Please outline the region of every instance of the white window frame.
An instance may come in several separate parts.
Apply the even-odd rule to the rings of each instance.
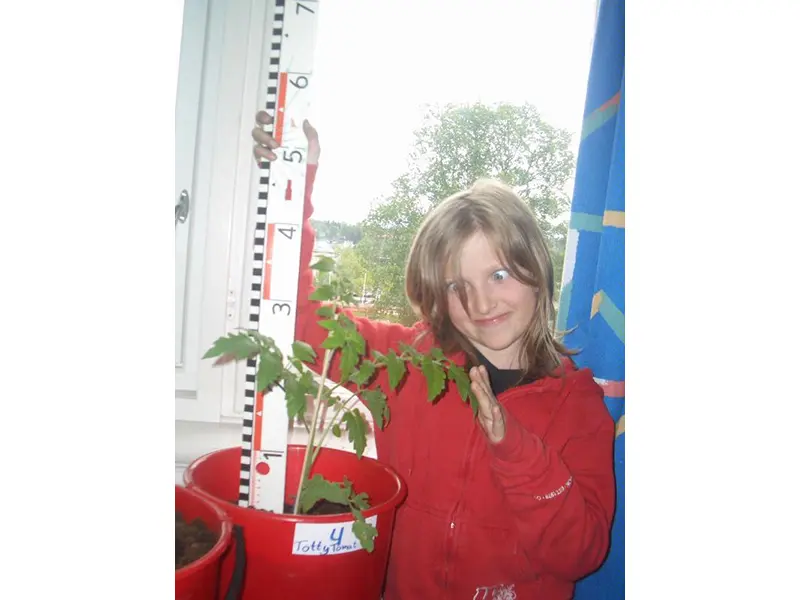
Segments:
[[[191,277],[193,268],[202,272],[202,254],[197,253],[198,243],[202,243],[205,234],[206,222],[202,199],[197,195],[196,175],[199,152],[199,132],[201,123],[200,100],[204,89],[203,79],[209,75],[205,59],[208,55],[207,33],[209,18],[209,0],[185,0],[182,19],[175,130],[176,141],[174,202],[178,204],[182,190],[186,190],[189,195],[188,213],[184,223],[175,222],[175,367],[176,389],[185,391],[197,389],[196,362],[190,359],[196,352],[196,337],[193,333],[199,289]]]

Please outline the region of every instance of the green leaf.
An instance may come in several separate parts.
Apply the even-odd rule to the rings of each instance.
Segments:
[[[322,305],[315,311],[318,316],[329,319],[333,319],[335,316],[335,308],[331,305]]]
[[[368,382],[375,372],[376,366],[374,362],[367,360],[363,360],[359,368],[349,379],[360,386],[364,385]]]
[[[340,405],[341,403],[338,397],[331,392],[328,388],[325,388],[325,391],[323,395],[326,401],[328,406]]]
[[[356,330],[356,326],[353,320],[348,317],[345,313],[340,313],[336,316],[338,321],[344,329],[348,331],[352,331]]]
[[[339,329],[340,325],[336,319],[327,319],[318,321],[318,325],[323,328],[329,331],[334,331]]]
[[[360,356],[351,343],[346,343],[342,348],[341,361],[340,363],[341,379],[345,381],[349,379],[359,360]]]
[[[333,272],[335,268],[335,262],[332,258],[328,257],[321,257],[318,261],[310,266],[311,269],[322,272]]]
[[[361,493],[356,495],[352,495],[350,501],[352,507],[352,511],[356,518],[364,518],[360,511],[368,509],[369,505],[368,501],[369,497],[367,493]]]
[[[428,388],[428,401],[431,402],[443,391],[445,384],[445,375],[444,368],[440,365],[434,362],[432,358],[426,355],[422,360],[422,372],[426,379]]]
[[[472,408],[473,416],[476,417],[478,416],[480,406],[475,395],[470,391],[469,396],[469,400],[471,408]]]
[[[349,490],[340,483],[330,482],[326,480],[320,474],[316,474],[306,481],[301,492],[300,499],[300,512],[306,513],[320,500],[327,500],[331,502],[349,505]]]
[[[462,399],[465,403],[468,401],[470,390],[471,381],[469,376],[459,365],[451,364],[448,368],[447,374],[449,380],[453,381],[456,385],[459,393]]]
[[[377,535],[377,529],[372,524],[365,521],[362,516],[362,519],[356,519],[353,524],[352,529],[355,536],[359,541],[364,549],[368,552],[374,551],[374,539]]]
[[[260,351],[260,345],[249,333],[243,332],[238,333],[232,333],[227,336],[221,337],[216,340],[208,351],[203,355],[203,359],[212,358],[218,356],[231,356],[236,360],[240,360],[254,356]]]
[[[324,284],[317,287],[314,291],[309,297],[310,300],[315,301],[324,301],[331,300],[335,297],[335,293],[333,287],[328,284]]]
[[[338,423],[333,425],[331,430],[334,436],[338,438],[340,438],[342,433],[340,425]]]
[[[343,331],[339,330],[335,330],[330,332],[327,338],[322,342],[321,347],[325,349],[335,350],[342,347],[345,343],[345,335]]]
[[[402,342],[399,344],[401,351],[401,355],[403,359],[409,361],[413,365],[419,368],[422,364],[423,356],[417,349],[410,345]]]
[[[352,409],[344,413],[342,420],[346,423],[348,432],[348,440],[352,442],[358,458],[361,458],[366,447],[366,443],[367,425],[361,413],[356,409]]]
[[[358,304],[355,297],[352,292],[345,292],[341,294],[341,300],[342,304],[350,306]]]
[[[310,345],[302,341],[295,341],[292,345],[292,352],[293,356],[306,363],[314,363],[317,357],[316,353]]]
[[[392,349],[386,356],[386,363],[389,379],[390,387],[394,390],[396,390],[407,371],[406,363]]]
[[[389,413],[386,394],[379,389],[366,389],[361,392],[361,396],[367,405],[372,415],[374,423],[382,429],[388,421]]]
[[[478,402],[471,389],[471,380],[469,376],[462,367],[451,363],[448,367],[447,375],[449,380],[455,382],[459,393],[463,401],[470,404],[474,416],[477,416],[479,408]]]
[[[445,357],[444,353],[441,348],[435,347],[433,347],[430,352],[433,358],[440,361],[445,359]]]
[[[347,332],[347,339],[354,347],[357,352],[362,356],[366,351],[366,343],[363,337],[357,330],[354,329]]]
[[[316,397],[319,387],[319,385],[315,378],[313,373],[308,370],[303,370],[300,380],[305,389],[307,394]]]
[[[278,351],[273,349],[265,349],[259,356],[258,368],[256,377],[257,391],[262,392],[266,390],[276,382],[284,372],[282,357]]]
[[[297,378],[294,374],[284,373],[284,392],[286,400],[287,413],[290,420],[300,416],[304,415],[306,408],[306,398],[308,393],[308,389],[301,378]]]
[[[416,355],[414,354],[418,354],[417,350],[412,346],[404,342],[399,342],[399,346],[402,353],[406,353]]]

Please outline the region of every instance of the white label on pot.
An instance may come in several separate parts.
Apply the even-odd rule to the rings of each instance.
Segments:
[[[362,550],[362,545],[352,532],[353,521],[338,523],[297,523],[295,527],[292,554],[297,555],[329,555],[340,554]],[[376,528],[377,515],[365,519]]]

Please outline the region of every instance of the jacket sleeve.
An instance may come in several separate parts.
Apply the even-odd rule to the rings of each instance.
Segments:
[[[322,318],[315,313],[323,304],[309,299],[314,289],[314,271],[310,269],[315,242],[315,232],[310,221],[313,211],[312,194],[317,172],[317,165],[309,165],[307,169],[306,185],[304,197],[304,211],[301,244],[300,265],[295,332],[295,339],[305,342],[314,348],[317,355],[317,363],[308,366],[317,373],[321,373],[324,351],[319,348],[328,335],[328,331],[318,325],[318,320]],[[364,337],[367,353],[371,353],[373,349],[386,353],[391,348],[397,349],[400,341],[408,342],[413,339],[414,330],[395,323],[382,322],[354,316],[350,311],[345,311],[349,318],[356,323],[359,333]],[[334,360],[328,378],[334,380],[339,380],[338,360]],[[388,378],[379,377],[376,383],[382,384],[385,392],[389,393]]]
[[[503,490],[517,524],[522,545],[530,561],[540,564],[549,572],[566,580],[575,581],[595,571],[604,561],[609,548],[611,523],[615,507],[615,482],[613,464],[614,424],[604,405],[602,389],[592,381],[590,385],[576,384],[564,401],[584,412],[591,405],[591,417],[582,419],[581,431],[568,441],[560,453],[545,444],[540,437],[526,430],[514,416],[505,411],[506,435],[499,444],[490,444],[492,471]]]

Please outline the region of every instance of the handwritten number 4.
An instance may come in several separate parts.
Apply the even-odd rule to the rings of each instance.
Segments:
[[[330,540],[336,545],[341,545],[343,540],[344,527],[338,528],[338,538],[337,535],[337,529],[333,529],[330,536]]]

